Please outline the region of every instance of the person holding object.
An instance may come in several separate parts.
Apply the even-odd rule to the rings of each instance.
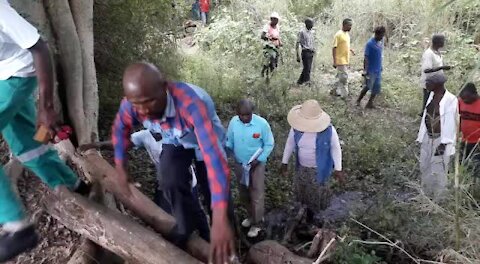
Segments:
[[[329,189],[326,185],[332,174],[343,185],[345,176],[342,170],[342,152],[339,137],[335,128],[331,123],[330,116],[322,110],[319,104],[316,100],[307,100],[301,105],[294,106],[289,113],[287,119],[291,127],[286,143],[282,160],[282,172],[286,177],[288,170],[288,163],[291,156],[295,151],[296,159],[296,172],[294,178],[294,191],[297,201],[307,206],[307,211],[310,215],[326,208],[329,203],[330,193]]]
[[[241,202],[247,208],[248,218],[242,222],[242,226],[250,229],[248,233],[248,237],[256,237],[261,230],[260,225],[263,219],[264,215],[265,185],[265,164],[274,147],[274,138],[269,124],[265,119],[253,113],[254,107],[252,103],[246,99],[242,99],[237,106],[237,115],[232,118],[228,126],[226,146],[228,150],[233,152],[235,159],[235,173],[239,188]]]
[[[303,62],[303,69],[298,81],[297,82],[298,85],[301,85],[310,81],[310,75],[314,56],[316,47],[315,44],[315,38],[313,29],[314,21],[310,18],[305,19],[305,29],[299,32],[298,37],[296,48],[297,62]]]
[[[163,192],[172,209],[172,214],[176,220],[176,225],[172,232],[167,238],[179,247],[184,248],[188,239],[194,230],[194,199],[191,189],[191,175],[189,171],[190,166],[195,158],[195,149],[199,148],[204,159],[208,175],[208,180],[212,196],[212,223],[210,251],[210,261],[215,264],[229,263],[234,256],[235,251],[232,228],[228,219],[227,208],[230,194],[229,189],[229,183],[230,173],[222,143],[224,131],[215,109],[212,99],[204,90],[194,85],[181,82],[170,82],[156,66],[148,63],[133,63],[126,68],[123,78],[123,88],[125,97],[122,101],[112,128],[112,139],[119,187],[126,196],[130,196],[129,178],[125,168],[127,159],[126,153],[129,143],[129,137],[134,126],[142,124],[146,129],[161,134],[163,147],[160,159],[160,169],[163,176],[160,188]]]
[[[333,67],[337,69],[337,81],[334,87],[330,92],[332,95],[339,96],[344,100],[348,95],[348,69],[350,62],[350,54],[355,55],[354,50],[350,48],[350,37],[349,33],[351,30],[353,23],[352,19],[347,18],[343,20],[342,25],[342,29],[335,34],[334,39],[332,51],[333,61]]]
[[[423,53],[421,61],[421,75],[420,80],[423,91],[423,101],[422,110],[420,116],[422,116],[428,99],[430,95],[430,91],[426,87],[426,78],[433,73],[438,72],[443,73],[443,70],[448,70],[452,69],[452,66],[444,65],[443,57],[440,51],[445,45],[445,36],[442,34],[434,34],[431,39],[431,44],[429,48]]]
[[[375,35],[367,43],[365,48],[364,65],[364,70],[363,74],[366,80],[365,85],[361,92],[357,101],[357,106],[360,106],[361,101],[368,91],[370,90],[371,93],[370,98],[365,108],[375,109],[374,103],[375,97],[380,93],[381,89],[381,76],[383,68],[382,62],[383,60],[383,46],[384,48],[383,40],[386,30],[384,26],[379,26],[374,29]]]
[[[78,178],[74,172],[60,159],[56,151],[41,142],[34,140],[37,128],[42,127],[46,135],[55,135],[55,131],[61,131],[53,104],[54,78],[48,45],[41,39],[37,29],[20,16],[5,0],[0,0],[0,130],[12,153],[24,166],[33,172],[52,189],[65,188],[84,194],[89,193],[89,186]],[[0,167],[0,222],[2,229],[0,236],[0,262],[5,262],[36,246],[38,242],[38,236],[32,223],[27,220],[21,202],[12,188],[10,179]],[[38,118],[35,103],[37,85],[39,89]]]
[[[445,84],[447,80],[443,72],[438,72],[427,76],[425,81],[427,90],[431,93],[427,101],[427,105],[422,116],[422,120],[416,141],[421,143],[420,164],[421,178],[422,188],[427,195],[438,201],[442,199],[446,190],[448,169],[451,156],[455,154],[458,112],[458,102],[457,97],[445,89]]]

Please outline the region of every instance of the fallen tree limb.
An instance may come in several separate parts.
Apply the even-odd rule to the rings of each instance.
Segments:
[[[291,241],[293,233],[295,229],[301,222],[306,212],[306,207],[304,206],[302,206],[295,217],[292,221],[283,239],[283,242],[286,243],[290,241]]]
[[[175,263],[196,264],[200,262],[146,228],[135,222],[128,217],[95,203],[90,202],[85,198],[69,191],[65,188],[60,187],[57,191],[56,195],[50,194],[45,197],[45,203],[48,213],[70,229],[93,241],[97,244],[115,253],[128,261],[145,264],[163,264]]]
[[[68,153],[73,153],[70,158],[72,162],[84,172],[90,175],[94,179],[98,180],[108,191],[114,194],[116,198],[142,220],[159,233],[165,236],[171,233],[176,224],[175,219],[164,211],[134,186],[130,183],[130,197],[121,192],[116,183],[116,171],[96,150],[88,150],[81,154],[70,151],[73,147],[70,141],[63,141],[58,149],[66,149]],[[203,262],[208,262],[209,250],[209,245],[206,241],[202,239],[196,234],[192,234],[186,245],[187,252],[196,258]]]
[[[297,264],[312,264],[314,260],[310,259],[301,257],[296,255],[291,252],[286,248],[275,241],[267,240],[262,242],[258,243],[251,247],[248,253],[247,259],[247,263],[254,264],[278,264],[282,263]]]

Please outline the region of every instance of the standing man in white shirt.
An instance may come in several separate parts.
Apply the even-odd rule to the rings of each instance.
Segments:
[[[58,156],[57,152],[33,139],[38,125],[42,125],[50,130],[51,134],[58,128],[57,117],[53,104],[53,71],[48,46],[40,37],[36,29],[24,19],[4,0],[0,0],[0,130],[11,151],[24,166],[33,172],[52,189],[65,187],[83,194],[87,193],[89,189]],[[7,261],[37,245],[38,239],[34,226],[26,218],[21,202],[12,188],[10,180],[0,167],[0,222],[3,226],[0,235],[0,262]],[[35,92],[39,87],[38,116],[35,104]]]
[[[420,163],[421,179],[422,187],[425,193],[436,200],[441,200],[446,190],[448,169],[451,156],[455,154],[455,148],[457,128],[458,110],[458,102],[457,97],[449,92],[445,88],[445,83],[447,80],[443,72],[437,72],[426,77],[426,87],[430,93],[423,115],[417,139],[417,142],[421,143]]]
[[[322,110],[319,104],[316,100],[307,100],[302,105],[298,105],[292,108],[289,113],[287,119],[292,128],[289,133],[285,147],[282,162],[282,171],[285,176],[288,170],[288,163],[293,151],[296,155],[296,173],[294,179],[294,189],[297,201],[307,206],[308,211],[310,215],[324,209],[328,206],[330,193],[329,189],[325,186],[333,173],[334,177],[341,183],[344,183],[344,174],[342,170],[342,152],[338,135],[335,128],[331,123],[331,119],[329,115]]]
[[[436,34],[432,36],[431,42],[431,46],[423,53],[421,63],[421,79],[420,77],[421,86],[423,89],[423,101],[422,110],[420,115],[422,115],[428,99],[430,94],[430,92],[426,87],[425,81],[427,76],[435,72],[443,72],[443,70],[449,70],[453,67],[449,66],[445,66],[443,62],[443,57],[440,51],[445,45],[445,36],[442,34]]]

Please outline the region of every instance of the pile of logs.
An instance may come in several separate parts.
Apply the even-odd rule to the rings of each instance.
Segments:
[[[162,237],[168,235],[175,226],[175,219],[165,212],[133,185],[129,186],[131,194],[127,196],[119,190],[115,181],[115,169],[95,150],[87,150],[81,153],[77,152],[70,141],[63,141],[55,146],[62,157],[70,162],[80,171],[84,174],[93,185],[92,192],[88,198],[71,192],[65,188],[60,188],[53,193],[45,195],[43,201],[49,214],[71,230],[81,235],[84,239],[81,246],[72,257],[68,264],[104,263],[140,263],[147,264],[178,263],[208,263],[209,244],[197,235],[193,233],[187,244],[186,251],[181,250]],[[307,258],[297,256],[285,247],[274,241],[263,241],[251,247],[247,259],[247,263],[257,263],[268,264],[287,263],[310,264],[314,262],[313,258],[319,254],[326,255],[326,250],[331,250],[332,243],[328,244],[328,240],[335,241],[335,233],[320,230],[312,243]],[[147,224],[150,229],[137,222],[117,209],[115,198],[125,206],[133,214]],[[18,177],[19,164],[13,160],[11,164],[6,168],[11,170],[9,175]],[[289,240],[293,230],[289,230],[289,234],[284,239]],[[300,212],[300,218],[305,212]]]

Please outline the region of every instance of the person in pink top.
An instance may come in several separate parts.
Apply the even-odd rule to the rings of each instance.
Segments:
[[[271,43],[277,48],[279,48],[282,44],[281,45],[280,34],[280,28],[278,24],[279,22],[279,15],[277,12],[273,12],[270,17],[270,23],[266,24],[263,29],[262,31],[261,38],[262,39]]]
[[[262,78],[269,69],[271,73],[278,65],[279,49],[282,45],[280,37],[280,28],[278,24],[279,22],[279,15],[277,12],[273,12],[270,17],[270,22],[264,26],[261,35],[261,39],[265,41],[264,50],[264,55],[267,59],[268,62],[263,65],[262,74]]]

